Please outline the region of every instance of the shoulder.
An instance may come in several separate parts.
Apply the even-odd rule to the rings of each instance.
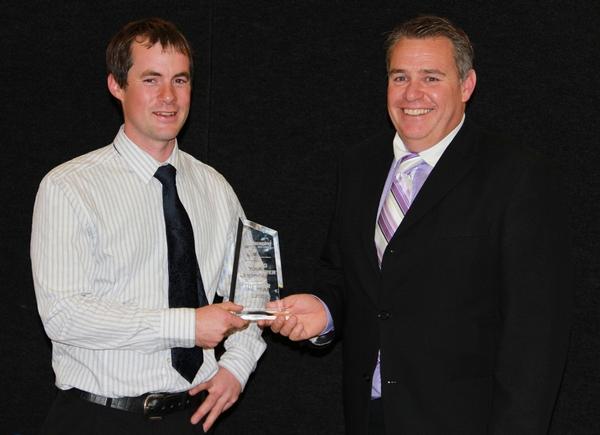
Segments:
[[[385,127],[374,134],[350,144],[344,144],[339,153],[339,169],[343,171],[354,171],[363,170],[372,167],[379,167],[382,162],[386,164],[393,159],[393,142],[395,131],[389,127]]]
[[[67,185],[71,183],[76,183],[79,178],[83,179],[89,176],[94,169],[111,161],[116,157],[116,151],[112,145],[108,145],[72,159],[57,166],[48,172],[42,181],[42,184],[50,183],[62,185]]]
[[[385,154],[393,154],[393,143],[395,132],[393,129],[388,127],[381,130],[346,147],[342,151],[342,155],[346,158],[357,158],[355,157],[367,158],[374,155]]]
[[[180,155],[181,161],[185,168],[186,174],[195,185],[199,188],[206,188],[216,193],[221,193],[227,195],[235,195],[234,191],[223,175],[214,168],[185,152],[180,150]]]
[[[550,158],[528,144],[524,142],[523,138],[509,131],[499,131],[483,128],[474,121],[470,121],[465,124],[455,139],[458,145],[466,149],[471,146],[470,151],[479,156],[482,163],[488,166],[501,167],[506,170],[522,171],[529,170],[546,172],[556,170],[556,165]]]
[[[92,196],[90,186],[97,186],[108,178],[102,175],[110,165],[106,165],[107,162],[112,161],[117,157],[113,146],[109,145],[77,157],[59,165],[49,171],[41,181],[37,192],[33,215],[54,210],[64,210],[69,209],[74,210],[78,214],[86,214],[84,202]],[[100,172],[95,169],[100,168]]]
[[[475,170],[470,173],[481,183],[501,187],[508,197],[536,196],[540,200],[554,190],[558,189],[561,181],[561,171],[557,164],[537,149],[532,147],[522,138],[508,130],[501,132],[483,128],[472,122],[466,123],[455,139],[456,143],[451,145],[447,151],[454,152],[453,160],[463,157],[467,159],[474,158],[473,162]],[[454,150],[450,149],[455,145]]]

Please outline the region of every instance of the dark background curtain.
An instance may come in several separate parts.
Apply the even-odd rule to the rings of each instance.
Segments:
[[[192,112],[180,139],[181,147],[221,171],[236,190],[249,218],[280,231],[285,282],[288,293],[312,289],[313,273],[333,209],[336,159],[343,148],[389,126],[385,108],[386,79],[383,44],[385,35],[396,23],[422,12],[449,16],[472,37],[476,51],[477,89],[466,115],[487,127],[507,132],[562,165],[568,191],[574,250],[578,268],[574,322],[568,363],[552,426],[552,434],[600,434],[600,309],[598,260],[600,191],[598,52],[600,7],[598,1],[419,1],[209,0],[169,1],[165,0],[84,2],[66,1],[2,2],[0,9],[0,39],[3,49],[0,76],[2,143],[0,302],[0,433],[36,434],[54,396],[49,344],[38,317],[32,284],[28,251],[32,208],[37,187],[44,174],[59,163],[111,142],[121,122],[121,114],[106,89],[104,50],[109,39],[126,21],[156,15],[176,22],[195,48],[196,71]],[[265,333],[269,346],[237,406],[219,420],[216,434],[342,434],[344,429],[341,402],[341,345],[319,352]]]

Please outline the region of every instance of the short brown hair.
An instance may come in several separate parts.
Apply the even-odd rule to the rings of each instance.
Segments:
[[[112,74],[119,86],[124,89],[127,85],[127,78],[128,72],[133,63],[131,52],[131,46],[133,42],[143,43],[149,47],[153,46],[158,42],[164,48],[172,48],[189,58],[190,77],[193,72],[193,61],[191,48],[186,38],[177,28],[173,23],[159,18],[149,18],[128,23],[112,38],[107,47],[106,54],[107,73]]]
[[[473,68],[474,54],[474,49],[466,33],[446,18],[428,15],[424,15],[412,19],[401,24],[394,29],[388,36],[386,42],[386,61],[388,72],[390,67],[391,54],[394,47],[401,38],[418,39],[440,37],[447,37],[451,42],[454,49],[454,57],[460,79],[463,80],[467,77],[468,72]]]

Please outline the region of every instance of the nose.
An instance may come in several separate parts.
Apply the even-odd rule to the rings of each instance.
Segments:
[[[160,99],[164,102],[168,104],[173,102],[176,98],[176,95],[171,84],[165,84],[161,89],[160,95]]]
[[[412,101],[417,100],[421,98],[423,94],[420,84],[418,81],[414,81],[410,80],[406,86],[405,91],[405,97],[408,101]]]

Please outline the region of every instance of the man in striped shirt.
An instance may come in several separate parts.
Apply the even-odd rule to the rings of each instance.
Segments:
[[[112,144],[64,163],[51,171],[41,182],[34,209],[31,248],[33,277],[40,316],[53,347],[52,362],[59,392],[41,432],[54,434],[133,433],[191,434],[207,432],[220,414],[234,404],[265,348],[259,329],[233,314],[242,307],[229,301],[192,308],[169,308],[168,250],[163,209],[163,185],[154,175],[159,167],[169,165],[175,168],[177,194],[193,227],[195,253],[206,298],[210,303],[217,293],[224,296],[228,278],[222,267],[233,241],[238,220],[245,215],[231,187],[218,172],[179,149],[176,137],[187,119],[190,103],[193,65],[189,43],[173,24],[157,18],[128,23],[112,40],[107,48],[108,90],[122,105],[124,122]],[[172,365],[172,348],[202,348],[202,364],[196,374],[185,379]],[[213,348],[225,338],[225,352],[217,362]]]

